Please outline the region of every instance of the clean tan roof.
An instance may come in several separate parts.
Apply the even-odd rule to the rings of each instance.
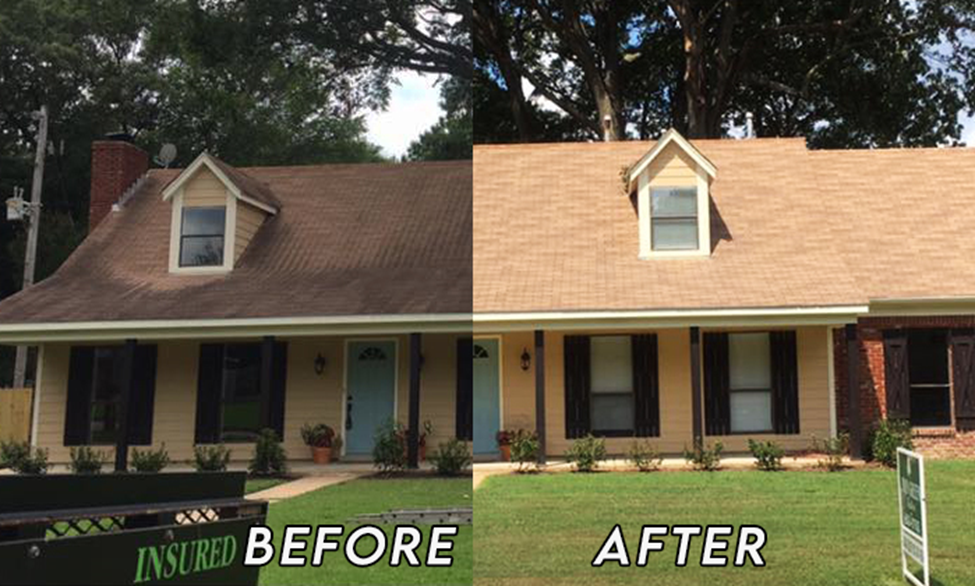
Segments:
[[[266,221],[230,274],[205,276],[168,273],[171,204],[162,200],[161,190],[181,170],[155,170],[120,212],[111,212],[54,275],[31,288],[28,295],[19,294],[0,302],[0,323],[76,322],[129,320],[344,316],[349,315],[470,313],[471,309],[471,163],[462,162],[245,168],[239,171],[266,185],[280,203],[279,212]]]
[[[803,139],[691,140],[718,169],[711,191],[713,253],[708,257],[638,260],[638,225],[634,200],[625,194],[620,174],[653,147],[654,142],[548,144],[474,147],[474,312],[512,312],[750,308],[793,308],[866,304],[870,299],[975,295],[975,269],[966,246],[975,228],[975,149],[937,149],[808,151]]]

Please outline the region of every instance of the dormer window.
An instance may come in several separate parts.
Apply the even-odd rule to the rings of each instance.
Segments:
[[[199,208],[183,208],[180,242],[180,267],[221,267],[224,263],[224,239],[226,227],[226,207],[201,207]]]
[[[278,213],[281,205],[269,187],[247,174],[203,152],[196,160],[169,183],[163,190],[163,200],[172,202],[172,217],[170,233],[169,268],[171,273],[210,275],[232,271],[265,221]]]
[[[653,148],[627,171],[628,194],[636,190],[639,228],[639,257],[643,259],[677,257],[707,256],[711,253],[710,232],[710,185],[716,174],[714,165],[674,130],[670,130],[661,137]]]
[[[651,221],[652,249],[656,251],[679,250],[696,250],[699,245],[698,229],[697,198],[698,194],[696,187],[656,187],[651,189]]]

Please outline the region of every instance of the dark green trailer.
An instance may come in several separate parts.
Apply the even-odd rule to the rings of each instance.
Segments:
[[[184,473],[85,475],[0,476],[0,585],[90,584],[94,585],[163,584],[256,585],[260,568],[242,565],[250,526],[265,524],[268,503],[244,499],[245,472]]]

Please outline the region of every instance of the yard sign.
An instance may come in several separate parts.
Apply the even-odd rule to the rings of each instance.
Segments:
[[[897,463],[901,537],[902,571],[905,578],[917,586],[930,586],[930,574],[928,548],[928,539],[926,523],[926,501],[923,456],[902,448],[898,448]],[[908,556],[922,566],[923,583],[908,569]]]

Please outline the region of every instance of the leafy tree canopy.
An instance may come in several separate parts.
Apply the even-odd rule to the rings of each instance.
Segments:
[[[565,138],[649,138],[672,126],[692,137],[718,137],[743,124],[746,112],[753,113],[758,136],[807,136],[812,147],[853,147],[952,143],[960,138],[959,112],[973,108],[975,3],[970,0],[813,0],[808,2],[723,0],[474,0],[475,104],[493,104],[476,118],[475,138],[487,141],[551,139],[553,132]]]

